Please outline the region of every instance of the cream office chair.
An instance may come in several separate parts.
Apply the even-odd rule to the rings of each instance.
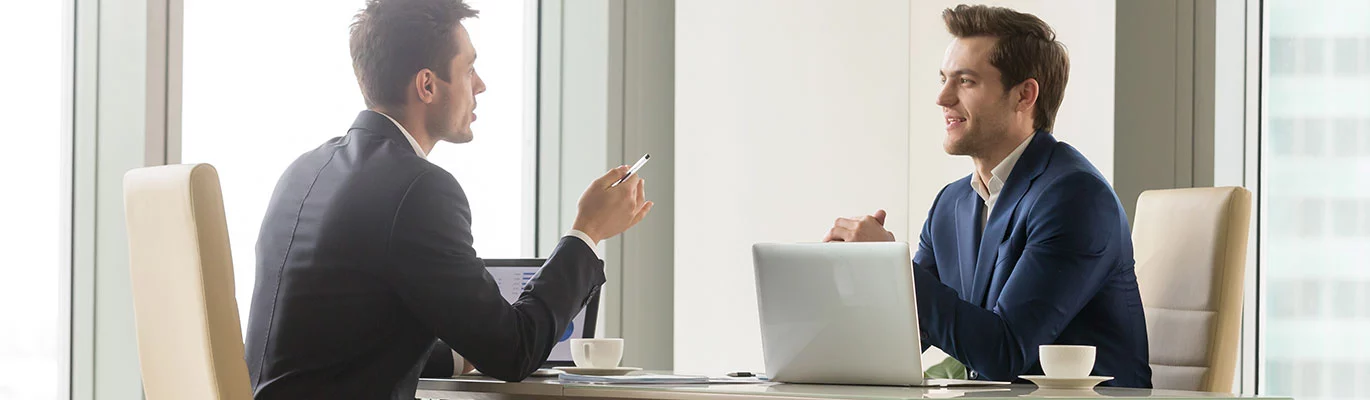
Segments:
[[[1138,198],[1133,235],[1137,277],[1145,312],[1154,388],[1215,392],[1231,392],[1237,361],[1241,321],[1244,273],[1251,205],[1251,192],[1239,187],[1221,187],[1145,191]]]
[[[124,176],[124,196],[138,347],[143,384],[147,399],[252,399],[234,291],[234,279],[223,205],[217,172],[209,164],[160,166],[131,170]]]

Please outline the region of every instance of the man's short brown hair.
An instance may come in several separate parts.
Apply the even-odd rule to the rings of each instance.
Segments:
[[[1037,79],[1039,90],[1034,117],[1034,129],[1050,131],[1063,98],[1069,71],[1069,59],[1065,46],[1057,40],[1054,30],[1038,17],[1006,8],[980,5],[971,6],[962,4],[952,9],[943,10],[942,16],[949,32],[957,38],[988,36],[997,38],[997,42],[991,51],[990,64],[1001,71],[1001,80],[1006,90],[1030,78]]]
[[[451,80],[451,59],[457,55],[459,45],[454,35],[462,19],[474,17],[479,13],[460,0],[368,0],[365,8],[356,15],[350,30],[350,49],[354,71],[368,107],[403,105],[405,98],[405,89],[415,73],[426,68],[432,70],[437,77],[445,81]]]

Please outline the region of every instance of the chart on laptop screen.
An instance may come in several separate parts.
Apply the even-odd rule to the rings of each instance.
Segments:
[[[526,285],[538,271],[540,267],[530,266],[526,267],[491,267],[487,268],[495,280],[504,299],[512,304],[516,301]],[[584,333],[583,329],[585,318],[585,312],[583,308],[580,313],[573,319],[571,324],[559,338],[548,359],[550,361],[571,361],[569,339],[583,337]]]

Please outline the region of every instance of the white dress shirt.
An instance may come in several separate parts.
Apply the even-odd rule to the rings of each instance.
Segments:
[[[384,116],[395,124],[420,158],[426,159],[426,154],[414,137],[399,123],[392,117],[383,112],[375,111]],[[575,229],[570,229],[564,236],[568,236],[575,237],[583,241],[586,245],[592,249],[597,258],[603,259],[602,249],[585,233]],[[465,365],[463,357],[454,350],[453,352],[454,370],[454,375],[461,373]]]
[[[1003,160],[991,170],[991,176],[988,182],[983,181],[978,171],[974,171],[970,182],[973,189],[982,199],[985,205],[985,210],[981,221],[983,229],[987,222],[1000,193],[1015,165],[1035,135],[1030,135],[1021,143]]]

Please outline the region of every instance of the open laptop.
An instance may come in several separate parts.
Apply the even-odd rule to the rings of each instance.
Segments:
[[[921,348],[909,248],[908,243],[814,243],[810,244],[757,244],[752,247],[766,372],[772,381],[794,383],[918,386],[950,386],[1000,384],[995,382],[936,379],[925,380],[921,363]]]
[[[496,281],[502,296],[511,303],[517,300],[526,285],[545,263],[546,259],[484,259],[487,270]],[[594,336],[599,297],[597,292],[591,298],[586,307],[581,310],[559,338],[543,367],[548,368],[556,366],[573,366],[569,340],[573,338],[590,338]]]

